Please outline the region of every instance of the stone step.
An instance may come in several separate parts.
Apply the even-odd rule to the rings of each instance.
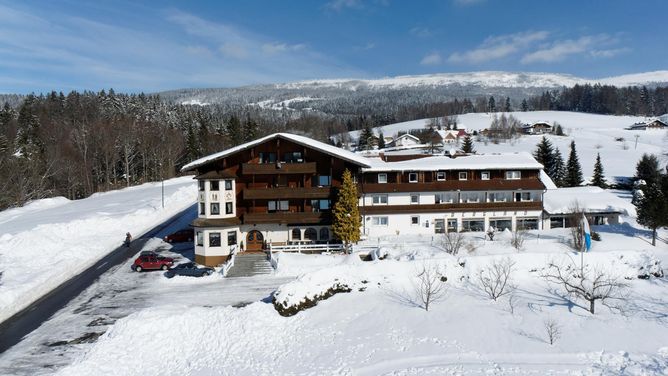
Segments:
[[[260,253],[240,253],[235,256],[235,265],[228,271],[227,277],[244,277],[265,274],[269,274],[273,272],[273,268],[267,258],[266,254]]]

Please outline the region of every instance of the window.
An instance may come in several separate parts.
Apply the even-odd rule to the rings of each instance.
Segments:
[[[446,172],[444,171],[438,171],[436,175],[437,182],[438,181],[445,181],[446,179]]]
[[[447,220],[447,231],[450,232],[457,232],[458,230],[457,219],[452,218]]]
[[[485,171],[481,172],[481,180],[490,180],[490,172],[488,171]]]
[[[210,214],[213,215],[218,215],[220,214],[220,210],[219,203],[211,203],[210,206]]]
[[[292,240],[301,240],[301,230],[298,228],[294,228],[291,233],[291,236]]]
[[[289,152],[284,154],[284,161],[287,163],[299,163],[303,162],[302,153],[300,152]]]
[[[518,218],[517,221],[517,229],[528,230],[534,230],[538,229],[538,219],[536,218]]]
[[[324,227],[320,229],[320,240],[327,241],[325,240],[329,240],[329,229],[325,227]]]
[[[494,218],[489,220],[489,226],[497,231],[512,230],[512,222],[510,218]]]
[[[419,225],[419,216],[411,216],[411,225]]]
[[[484,193],[476,192],[462,192],[461,195],[461,201],[464,203],[476,203],[481,202],[484,198]]]
[[[199,204],[200,208],[199,214],[201,215],[205,215],[205,203],[201,203]]]
[[[412,173],[409,173],[409,182],[413,183],[417,183],[418,181],[418,173],[414,172],[410,172]]]
[[[377,179],[379,184],[380,183],[387,183],[387,174],[385,173],[379,173]]]
[[[413,204],[419,204],[419,194],[411,194],[410,197],[410,203]]]
[[[319,200],[311,200],[311,204],[312,210],[314,212],[329,211],[331,206],[331,201],[326,199],[323,199]]]
[[[566,226],[566,222],[564,217],[550,217],[550,228],[565,228]]]
[[[210,181],[210,190],[213,191],[218,191],[219,189],[219,181],[217,180],[214,180]]]
[[[321,187],[330,186],[331,184],[331,176],[325,175],[321,175],[317,176],[315,181],[314,182],[316,185]]]
[[[443,219],[435,219],[435,221],[434,232],[437,234],[441,234],[445,233],[445,220]]]
[[[209,233],[209,246],[212,247],[220,247],[221,245],[221,233],[219,232],[213,232]]]
[[[453,201],[453,195],[448,193],[439,193],[435,194],[435,204],[439,204],[452,203]]]
[[[204,244],[204,233],[201,231],[197,231],[196,236],[197,246],[203,246]]]
[[[491,202],[507,202],[511,201],[511,199],[512,195],[510,193],[506,192],[490,192],[488,195],[488,201]]]
[[[388,224],[388,218],[387,216],[384,216],[380,217],[372,217],[372,225],[377,226],[387,226]]]
[[[467,172],[459,172],[459,180],[467,180]]]
[[[232,180],[225,180],[225,190],[228,191],[232,190],[233,189],[232,186]]]
[[[388,196],[386,195],[375,195],[373,196],[372,197],[372,202],[374,205],[383,204],[387,204],[388,202]]]
[[[516,202],[525,201],[531,201],[531,192],[516,192],[515,195],[515,200]]]
[[[521,172],[519,171],[506,171],[506,179],[513,180],[520,179],[521,177]]]
[[[233,214],[233,203],[231,202],[226,202],[225,205],[225,214]]]
[[[235,231],[230,231],[228,232],[227,233],[227,244],[228,246],[237,244],[237,232]]]
[[[317,239],[317,231],[313,228],[307,228],[305,231],[304,236],[305,240],[316,241]]]
[[[259,163],[275,163],[276,161],[276,153],[259,152]]]
[[[289,201],[287,200],[283,200],[279,201],[269,201],[268,204],[268,208],[269,212],[282,211],[288,211],[289,209]]]
[[[199,191],[205,191],[205,182],[204,180],[200,180],[198,183],[199,187]]]
[[[485,231],[484,226],[484,219],[463,219],[462,222],[462,231],[480,232]]]

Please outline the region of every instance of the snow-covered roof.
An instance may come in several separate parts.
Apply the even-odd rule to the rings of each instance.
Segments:
[[[342,149],[335,146],[323,143],[307,137],[288,133],[276,133],[239,145],[201,158],[191,162],[182,167],[180,171],[189,171],[207,163],[220,159],[244,150],[248,149],[265,142],[279,137],[294,142],[303,146],[312,148],[327,154],[340,158],[349,162],[354,163],[363,167],[370,167],[369,160],[355,153]]]
[[[397,137],[396,139],[398,140],[402,138],[410,138],[418,142],[420,142],[420,139],[417,137],[413,135],[409,134],[404,134],[402,135]]]
[[[544,170],[540,170],[540,173],[539,178],[546,188],[546,189],[550,190],[553,189],[557,189],[556,185],[546,172]]]
[[[534,169],[541,169],[544,167],[539,163],[527,152],[518,152],[514,153],[501,153],[461,156],[454,158],[447,156],[435,156],[411,160],[392,162],[386,162],[378,158],[369,158],[370,167],[362,170],[366,172],[387,171],[424,171],[447,170],[478,170],[501,169],[515,169],[519,170]]]
[[[578,207],[588,213],[607,212],[616,212],[624,214],[628,214],[634,210],[632,205],[629,201],[625,200],[610,192],[595,186],[585,186],[579,187],[549,189],[544,193],[543,202],[545,211],[551,214],[566,214],[572,211],[573,206],[577,203]]]

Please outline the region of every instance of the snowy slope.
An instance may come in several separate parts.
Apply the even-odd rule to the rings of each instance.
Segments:
[[[25,307],[55,287],[94,263],[123,242],[124,234],[128,231],[137,236],[193,204],[196,199],[196,187],[191,177],[185,177],[165,181],[165,208],[161,208],[161,183],[149,183],[121,190],[98,194],[82,200],[71,201],[61,197],[35,201],[23,207],[0,212],[0,321],[4,320]]]
[[[533,112],[516,112],[508,113],[524,123],[531,123],[540,121],[559,122],[567,136],[547,136],[560,150],[564,159],[568,159],[569,145],[572,139],[575,143],[586,180],[592,173],[596,155],[600,153],[606,176],[609,180],[615,177],[626,177],[633,176],[635,172],[635,164],[645,152],[658,155],[664,159],[664,163],[668,162],[664,154],[668,152],[668,138],[666,130],[632,131],[623,129],[637,122],[648,120],[644,117],[603,115],[570,112],[548,111],[535,111]],[[542,135],[525,135],[510,143],[502,143],[498,144],[475,142],[475,149],[480,153],[514,152],[521,151],[533,152]],[[470,132],[484,129],[489,127],[495,115],[500,116],[501,114],[471,113],[458,116],[458,123]],[[407,131],[413,129],[423,129],[431,119],[423,119],[413,121],[391,124],[380,128],[385,136],[395,135],[400,131]],[[349,132],[351,137],[356,139],[359,131]],[[625,141],[615,141],[621,137]]]

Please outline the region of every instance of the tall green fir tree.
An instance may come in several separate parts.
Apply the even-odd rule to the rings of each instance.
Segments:
[[[360,134],[358,142],[358,149],[362,150],[366,150],[370,149],[373,144],[373,140],[374,136],[372,129],[368,122],[365,122],[364,127]]]
[[[650,154],[643,154],[636,166],[636,173],[634,177],[635,181],[643,180],[648,186],[655,182],[660,178],[661,174],[659,165],[659,161],[656,155]]]
[[[511,106],[510,98],[508,97],[506,97],[504,107],[504,112],[510,112],[512,111]]]
[[[527,112],[529,108],[526,99],[523,99],[521,103],[521,109],[523,112]]]
[[[540,163],[544,166],[544,170],[547,175],[554,180],[555,178],[556,167],[554,159],[555,155],[555,150],[551,142],[544,136],[543,136],[540,142],[537,146],[533,154],[534,158]]]
[[[242,126],[239,118],[233,115],[227,122],[226,133],[230,143],[231,143],[231,146],[236,146],[244,142],[244,136],[242,130]]]
[[[565,183],[564,183],[566,176],[566,167],[563,158],[559,149],[555,146],[554,153],[554,174],[553,172],[554,177],[552,179],[557,187],[563,187]]]
[[[192,123],[189,123],[186,132],[186,138],[185,142],[186,152],[186,157],[188,161],[192,161],[197,159],[202,156],[202,150],[196,133]]]
[[[252,141],[256,139],[258,135],[259,127],[257,123],[248,116],[244,124],[243,131],[243,140],[244,142],[248,142]]]
[[[21,106],[19,112],[17,122],[17,132],[15,144],[18,153],[24,158],[29,159],[41,158],[43,156],[44,148],[40,138],[39,137],[39,129],[40,125],[39,120],[34,112],[33,105],[35,101],[35,97],[32,95],[28,95]]]
[[[593,186],[597,186],[604,189],[608,187],[604,175],[604,171],[600,157],[600,153],[597,153],[596,161],[594,167],[593,175],[591,183]]]
[[[468,154],[472,154],[476,152],[474,146],[473,140],[471,136],[472,135],[466,135],[464,139],[462,144],[461,151]]]
[[[378,136],[378,148],[380,149],[384,149],[386,146],[383,132],[380,130]]]
[[[571,140],[569,157],[567,162],[565,182],[564,181],[566,187],[576,187],[582,185],[583,181],[584,181],[581,167],[577,153],[576,148],[575,142]]]
[[[358,200],[357,187],[353,181],[350,171],[347,168],[344,172],[342,185],[338,193],[337,200],[333,208],[333,215],[332,230],[334,235],[343,242],[347,252],[351,252],[351,245],[359,241],[360,237],[361,219],[358,204]]]
[[[488,112],[496,112],[496,105],[495,100],[493,96],[490,96],[488,102]]]
[[[637,222],[642,225],[652,230],[652,245],[656,246],[657,231],[659,228],[668,226],[668,175],[649,184],[641,184],[640,189],[642,193],[639,200],[634,201],[637,209]]]

